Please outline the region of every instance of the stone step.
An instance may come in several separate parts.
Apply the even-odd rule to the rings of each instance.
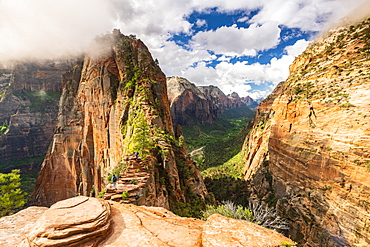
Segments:
[[[134,198],[128,198],[124,200],[121,200],[122,203],[131,204],[135,202],[137,200]]]
[[[130,183],[132,180],[137,181],[141,181],[147,179],[148,179],[149,176],[137,176],[133,177],[129,177],[121,178],[118,180],[118,183],[121,183],[129,181]]]
[[[122,194],[114,194],[116,195],[112,195],[110,199],[111,200],[115,201],[119,201],[122,200]]]

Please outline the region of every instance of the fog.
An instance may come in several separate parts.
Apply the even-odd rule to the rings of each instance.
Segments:
[[[94,37],[112,30],[114,26],[115,16],[114,9],[109,1],[93,0],[65,0],[61,1],[55,0],[0,0],[0,63],[4,63],[15,60],[56,58],[64,56],[74,55],[82,51],[87,47]]]
[[[351,11],[337,23],[332,23],[332,25],[337,26],[348,25],[355,24],[362,21],[366,18],[370,18],[370,1],[366,0],[359,0],[357,1],[361,3],[353,10]]]

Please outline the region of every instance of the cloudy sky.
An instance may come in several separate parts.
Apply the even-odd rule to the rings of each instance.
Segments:
[[[267,97],[277,83],[287,78],[289,66],[297,55],[301,53],[312,39],[331,25],[364,4],[367,0],[181,0],[12,0],[0,0],[0,61],[29,58],[50,58],[83,50],[96,35],[104,34],[117,27],[125,34],[134,34],[148,46],[154,58],[158,59],[161,67],[167,76],[183,76],[197,85],[217,85],[227,94],[235,91],[241,96],[249,95],[253,98]]]

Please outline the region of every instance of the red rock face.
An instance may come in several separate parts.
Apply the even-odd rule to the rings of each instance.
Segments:
[[[370,150],[369,134],[370,98],[370,89],[368,69],[369,60],[368,56],[370,21],[366,21],[361,24],[332,31],[324,38],[313,43],[295,62],[291,67],[291,75],[284,84],[284,89],[275,97],[271,97],[272,102],[264,109],[263,103],[258,109],[259,114],[255,121],[255,128],[251,133],[245,147],[249,153],[245,175],[252,182],[254,191],[261,198],[270,202],[275,201],[280,212],[290,219],[292,226],[290,232],[292,239],[310,246],[347,246],[351,245],[368,246],[370,238],[368,224],[369,220],[370,184],[369,174]]]
[[[104,189],[107,183],[106,178],[112,170],[124,164],[126,155],[139,152],[141,157],[145,158],[150,161],[149,168],[153,170],[154,177],[147,182],[154,194],[142,196],[153,198],[149,204],[155,206],[163,206],[168,208],[171,202],[186,202],[186,196],[180,185],[178,168],[184,166],[188,162],[184,155],[175,155],[182,146],[175,146],[176,140],[169,111],[165,76],[153,60],[147,48],[140,40],[132,39],[121,34],[117,30],[111,35],[107,35],[98,40],[104,49],[103,53],[86,56],[81,67],[78,63],[71,71],[65,74],[63,82],[63,89],[56,131],[45,160],[33,194],[29,203],[37,205],[50,205],[58,201],[78,195],[95,195]],[[201,179],[201,183],[200,195],[203,199],[207,192]],[[190,179],[193,175],[182,180]]]
[[[167,79],[168,91],[171,115],[173,120],[174,124],[184,125],[187,126],[197,124],[206,124],[208,123],[213,124],[215,118],[217,113],[216,108],[212,101],[193,84],[184,78],[176,77],[172,77]]]

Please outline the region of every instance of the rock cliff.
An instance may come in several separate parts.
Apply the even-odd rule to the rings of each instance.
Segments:
[[[3,131],[0,131],[0,163],[44,156],[50,143],[55,127],[61,90],[61,86],[62,74],[73,66],[73,61],[44,61],[42,62],[25,62],[16,64],[13,69],[2,69],[0,72],[0,126],[3,126]],[[3,167],[1,171],[6,172],[15,167]]]
[[[202,93],[196,85],[190,82],[184,78],[176,77],[171,77],[167,79],[168,94],[172,119],[174,124],[185,125],[203,124],[210,123],[212,124],[216,113],[215,107],[207,96]]]
[[[303,246],[369,246],[370,242],[369,224],[370,220],[370,179],[369,175],[370,163],[370,131],[369,127],[370,101],[369,67],[370,63],[370,19],[361,23],[332,30],[310,45],[305,52],[294,61],[290,68],[290,75],[286,82],[282,82],[268,98],[258,107],[253,129],[243,147],[247,155],[245,178],[250,181],[254,199],[264,200],[271,205],[275,205],[282,215],[290,219],[291,223],[289,235]]]
[[[251,247],[264,246],[270,246],[275,247],[289,244],[293,245],[292,241],[278,233],[247,221],[230,219],[217,214],[210,216],[207,221],[190,218],[182,218],[163,208],[155,207],[138,206],[105,201],[100,199],[79,196],[58,202],[49,208],[39,207],[30,207],[12,216],[8,216],[0,219],[0,247],[17,246],[25,247],[42,246],[46,247],[57,246],[77,246],[81,247],[88,246],[129,246],[133,247],[156,246],[176,246],[180,247],[191,246],[207,247],[218,246],[228,247],[241,246]]]
[[[174,124],[177,124],[186,126],[200,124],[213,124],[216,119],[220,117],[220,114],[224,112],[228,109],[238,108],[247,106],[241,99],[237,93],[226,96],[217,86],[200,86],[198,87],[184,78],[178,77],[171,77],[167,79],[171,115],[173,119]]]
[[[246,107],[246,104],[240,99],[239,95],[235,92],[228,96],[227,96],[216,86],[211,85],[209,86],[200,86],[198,87],[213,103],[217,108],[220,113],[224,112],[226,109],[230,109],[242,107]]]
[[[97,195],[104,192],[112,173],[123,174],[130,164],[128,160],[129,155],[135,152],[139,152],[140,157],[144,162],[146,178],[136,195],[139,205],[158,206],[175,209],[178,204],[198,199],[203,201],[207,193],[196,166],[187,156],[180,130],[174,131],[169,109],[165,76],[152,58],[146,46],[139,40],[124,35],[115,29],[113,33],[97,38],[99,51],[86,55],[83,62],[77,64],[63,76],[62,92],[56,130],[42,167],[34,192],[30,200],[30,205],[44,205],[49,206],[58,201],[80,195]],[[132,180],[132,185],[139,182]]]

